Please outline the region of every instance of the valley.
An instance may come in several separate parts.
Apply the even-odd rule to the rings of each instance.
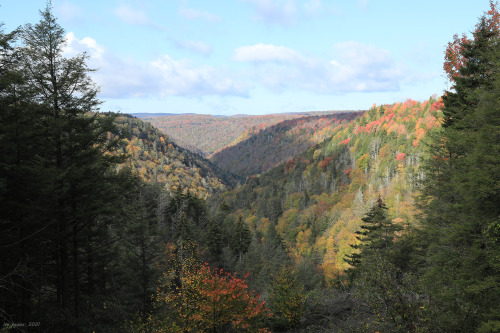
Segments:
[[[344,332],[498,332],[500,328],[500,221],[500,16],[498,4],[490,1],[490,8],[480,18],[471,35],[455,36],[447,45],[443,67],[450,85],[445,92],[422,99],[407,98],[372,104],[364,110],[306,111],[252,115],[215,115],[178,112],[180,106],[205,104],[228,111],[230,102],[247,108],[263,88],[216,75],[214,67],[195,68],[192,62],[163,55],[111,80],[118,88],[113,94],[106,85],[102,95],[117,106],[125,102],[140,113],[104,112],[94,79],[108,81],[109,76],[95,76],[88,59],[113,67],[111,59],[124,67],[133,62],[111,57],[90,37],[80,40],[59,25],[50,1],[40,13],[40,21],[0,34],[0,306],[1,332]],[[264,72],[269,90],[299,102],[308,89],[318,89],[318,104],[326,97],[377,96],[380,88],[389,94],[401,87],[387,83],[403,69],[387,69],[392,60],[387,53],[370,46],[368,57],[355,42],[341,44],[357,66],[355,70],[344,63],[347,57],[329,61],[328,67],[320,66],[315,58],[286,47],[263,44],[236,47],[231,58],[235,69],[250,61],[252,68],[241,72],[249,82]],[[212,49],[201,42],[183,41],[168,37],[171,45],[209,61]],[[203,19],[207,27],[222,20],[207,13],[182,7],[177,14],[188,20]],[[147,17],[120,6],[115,14],[146,30]],[[160,88],[166,112],[148,111],[149,94]],[[301,66],[324,81],[303,80]],[[77,55],[76,41],[95,52]],[[372,60],[382,69],[371,72],[365,65]],[[279,78],[302,83],[289,89]],[[127,79],[145,71],[142,80]],[[189,80],[183,82],[180,73],[187,70]],[[282,31],[266,27],[269,36]],[[127,86],[134,94],[122,99]],[[371,73],[365,77],[356,71],[360,68]],[[292,71],[284,70],[290,63],[297,67]],[[197,92],[188,93],[192,83]],[[324,75],[336,73],[334,80]]]

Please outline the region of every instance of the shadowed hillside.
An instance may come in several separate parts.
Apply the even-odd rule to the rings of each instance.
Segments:
[[[323,271],[328,283],[332,283],[339,273],[349,266],[342,259],[354,251],[350,244],[356,243],[355,232],[360,229],[361,218],[380,194],[388,206],[390,218],[401,226],[414,221],[414,194],[423,175],[421,160],[428,157],[424,141],[429,132],[435,131],[441,127],[439,120],[441,102],[432,99],[422,103],[411,100],[401,103],[374,107],[345,126],[336,126],[331,133],[331,138],[259,176],[248,177],[246,184],[219,197],[219,202],[230,207],[236,216],[242,216],[250,229],[265,236],[270,225],[276,225],[276,230],[284,241],[288,252],[297,262],[313,259],[314,265]],[[243,265],[238,270],[246,270],[250,268]],[[253,259],[249,257],[244,259],[250,263]]]
[[[320,116],[312,116],[295,119],[287,120],[262,130],[254,127],[243,134],[248,137],[244,140],[239,142],[232,146],[227,147],[213,154],[210,159],[219,166],[224,169],[245,177],[261,173],[298,155],[312,146],[323,141],[339,128],[344,126],[356,117],[362,114],[362,112],[352,112],[348,113],[339,113]]]
[[[172,138],[177,144],[191,151],[199,153],[205,156],[209,156],[215,152],[227,146],[234,145],[247,138],[252,134],[288,119],[292,119],[301,118],[305,116],[330,114],[335,111],[315,112],[262,115],[257,116],[239,115],[229,117],[223,116],[202,115],[192,114],[159,116],[142,118],[141,119],[150,123]]]
[[[198,196],[205,197],[210,193],[219,192],[237,184],[241,180],[232,174],[221,169],[203,157],[180,147],[167,136],[148,123],[128,115],[122,115],[115,120],[117,124],[127,136],[122,145],[121,151],[131,156],[125,164],[136,170],[142,179],[148,182],[157,182],[166,186],[167,190],[174,192],[181,187],[190,191]]]

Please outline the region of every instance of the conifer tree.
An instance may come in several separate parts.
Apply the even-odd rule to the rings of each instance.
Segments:
[[[305,313],[305,302],[306,298],[304,292],[304,288],[299,282],[295,276],[291,267],[285,264],[278,273],[273,275],[273,279],[271,284],[269,296],[269,305],[273,315],[272,321],[274,329],[281,330],[285,330],[297,327]]]
[[[369,264],[378,256],[387,254],[387,250],[393,242],[395,236],[395,232],[401,230],[400,226],[393,223],[387,217],[387,207],[379,195],[376,203],[362,219],[365,224],[361,224],[361,230],[356,232],[356,237],[361,243],[351,245],[351,247],[360,251],[346,256],[345,261],[352,266],[347,272],[351,279],[354,278],[360,268],[364,263]]]
[[[218,222],[214,219],[210,219],[207,226],[206,235],[206,244],[212,261],[219,263],[220,261],[224,245],[224,241],[221,227]]]
[[[234,230],[232,236],[232,247],[235,253],[238,257],[238,262],[241,263],[243,254],[247,251],[251,241],[251,234],[246,224],[243,220],[243,216],[239,216],[237,222],[234,227]]]
[[[463,48],[457,50],[458,57],[466,61],[459,64],[451,79],[455,82],[454,92],[447,92],[444,102],[445,127],[442,133],[442,139],[433,148],[434,159],[430,161],[424,186],[425,202],[425,217],[421,234],[422,243],[426,243],[427,256],[422,281],[426,292],[431,295],[431,325],[438,329],[459,332],[492,332],[500,328],[498,301],[500,297],[499,232],[498,222],[500,197],[499,188],[500,125],[498,104],[500,99],[500,16],[494,3],[490,2],[490,10],[480,20],[473,34],[473,39],[463,43]]]
[[[6,325],[14,319],[23,320],[34,314],[33,295],[39,286],[33,278],[36,270],[34,266],[41,252],[37,246],[42,240],[42,234],[46,227],[46,223],[40,223],[43,205],[40,200],[45,194],[45,190],[50,184],[42,181],[44,176],[37,164],[37,154],[40,147],[37,142],[40,131],[36,116],[38,108],[31,100],[32,93],[25,88],[26,78],[21,69],[21,61],[19,49],[15,45],[19,36],[18,30],[6,34],[0,29],[0,190],[0,269],[0,310],[0,316]]]
[[[498,40],[500,33],[500,16],[496,4],[490,0],[490,10],[482,16],[476,26],[471,39],[464,35],[461,36],[455,35],[453,41],[449,43],[445,53],[445,58],[444,69],[453,85],[451,91],[447,91],[443,97],[445,108],[443,109],[444,117],[443,127],[448,127],[453,125],[457,128],[463,126],[468,127],[467,122],[460,122],[466,115],[473,113],[479,102],[480,91],[491,89],[494,77],[498,70],[493,60],[496,56]]]
[[[2,157],[5,162],[1,172],[3,190],[2,199],[2,231],[7,231],[13,238],[1,246],[10,256],[6,271],[15,263],[24,270],[23,281],[2,295],[2,308],[8,308],[16,321],[40,319],[48,331],[81,331],[90,322],[82,317],[91,314],[91,309],[101,307],[106,288],[106,267],[112,257],[106,254],[113,239],[112,223],[122,194],[127,191],[128,180],[115,172],[116,163],[124,161],[116,152],[115,147],[121,135],[107,136],[112,132],[116,133],[113,123],[114,118],[97,112],[100,102],[96,97],[98,89],[89,77],[91,70],[87,67],[85,54],[70,58],[64,57],[63,51],[66,41],[63,28],[56,22],[50,3],[41,13],[41,21],[35,25],[27,24],[20,32],[21,47],[15,49],[16,58],[11,57],[8,71],[2,73],[3,78],[12,78],[2,88],[2,128],[7,136],[2,138]],[[9,50],[2,35],[3,50]]]

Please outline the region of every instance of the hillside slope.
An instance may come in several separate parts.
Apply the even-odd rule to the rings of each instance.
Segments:
[[[301,118],[307,115],[312,115],[333,113],[334,111],[327,111],[325,112],[315,112],[284,114],[277,114],[253,116],[242,115],[229,117],[220,116],[189,114],[142,118],[142,120],[149,122],[166,134],[173,140],[181,146],[192,151],[199,153],[205,156],[209,156],[215,152],[229,145],[234,145],[247,138],[254,133],[288,119],[292,119]]]
[[[339,113],[320,116],[310,116],[301,118],[286,120],[270,127],[263,129],[253,127],[245,132],[242,136],[248,136],[248,138],[214,153],[209,159],[215,163],[223,169],[245,177],[261,173],[298,155],[315,144],[322,142],[340,127],[346,126],[355,117],[362,115],[362,112],[350,112],[348,113]]]
[[[304,153],[261,175],[248,178],[246,184],[217,198],[218,205],[228,206],[235,216],[241,216],[251,230],[265,239],[270,225],[274,225],[283,240],[290,255],[298,262],[309,260],[324,273],[327,281],[333,282],[340,271],[348,268],[343,258],[354,250],[349,245],[356,243],[355,232],[359,230],[362,217],[380,195],[389,208],[389,216],[396,223],[404,225],[412,222],[414,213],[413,199],[418,183],[423,176],[421,160],[428,157],[424,141],[429,132],[440,130],[440,102],[432,99],[422,103],[411,100],[401,103],[374,107],[344,127],[340,126],[334,130],[332,138],[309,149]],[[244,258],[243,262],[251,262],[252,258]]]
[[[131,155],[126,164],[138,172],[142,179],[149,182],[157,182],[165,186],[170,192],[174,192],[180,187],[184,188],[201,197],[206,197],[211,193],[223,191],[237,184],[241,179],[234,175],[219,168],[203,157],[180,147],[168,137],[150,124],[134,117],[127,115],[120,115],[116,120],[119,129],[125,133],[127,137],[123,142],[120,152]]]

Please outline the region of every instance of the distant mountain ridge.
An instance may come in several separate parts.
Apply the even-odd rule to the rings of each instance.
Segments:
[[[197,196],[206,197],[210,194],[226,190],[238,184],[242,179],[228,172],[221,169],[208,160],[197,154],[178,146],[174,141],[149,123],[129,115],[120,115],[115,121],[119,130],[125,134],[127,138],[123,142],[119,152],[127,153],[130,157],[125,164],[137,172],[142,179],[149,182],[156,182],[166,187],[168,191],[173,192],[181,188],[186,189]]]
[[[356,244],[356,231],[360,229],[361,218],[374,203],[380,195],[389,208],[388,215],[393,222],[401,225],[412,224],[417,213],[414,203],[414,195],[423,176],[422,161],[430,158],[426,142],[431,134],[441,128],[440,122],[442,102],[433,98],[424,102],[410,101],[374,107],[344,126],[336,126],[330,134],[330,138],[310,148],[287,161],[259,175],[247,177],[245,184],[216,198],[217,203],[242,218],[252,231],[265,235],[270,225],[274,226],[286,246],[288,253],[297,262],[312,260],[325,276],[327,283],[334,283],[338,273],[349,267],[343,258],[354,251],[350,244]],[[242,261],[250,262],[252,258],[243,257]],[[287,126],[283,123],[277,126]]]
[[[318,143],[333,135],[334,130],[345,125],[360,115],[364,112],[346,112],[340,113],[311,116],[286,120],[265,129],[254,127],[246,131],[236,139],[234,144],[225,147],[211,155],[210,159],[222,168],[244,177],[262,173],[275,166],[291,159]]]
[[[183,147],[201,154],[207,157],[219,150],[229,145],[233,145],[246,138],[246,136],[239,138],[244,132],[254,127],[264,129],[286,120],[291,119],[301,118],[305,116],[320,115],[339,113],[340,111],[315,111],[311,112],[289,113],[251,116],[244,115],[228,116],[219,116],[194,114],[166,115],[157,116],[153,114],[149,114],[149,116],[141,115],[141,119],[150,123],[172,138],[176,143]]]
[[[168,116],[179,115],[181,114],[173,113],[132,113],[130,114],[126,114],[134,117],[139,118],[139,119],[152,117],[161,116]]]

